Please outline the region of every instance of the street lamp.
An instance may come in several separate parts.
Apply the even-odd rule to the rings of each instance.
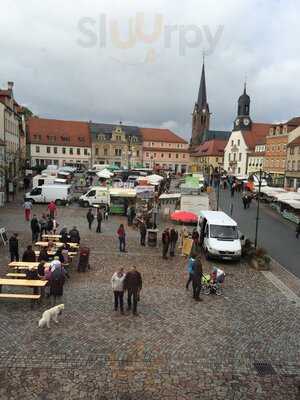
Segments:
[[[262,174],[262,170],[260,167],[259,174],[259,187],[257,201],[257,208],[256,219],[255,236],[255,243],[254,241],[255,248],[257,248],[258,234],[259,217],[260,209],[260,196],[261,192]]]

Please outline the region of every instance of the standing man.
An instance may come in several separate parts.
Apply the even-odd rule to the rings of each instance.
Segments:
[[[147,232],[147,228],[144,220],[142,220],[140,226],[140,242],[141,246],[145,246],[145,241]]]
[[[97,208],[97,226],[96,231],[97,233],[101,233],[101,225],[103,217],[102,218],[102,213],[100,209],[101,208]]]
[[[299,222],[296,228],[296,237],[298,240],[300,233],[300,222]]]
[[[167,255],[169,247],[170,241],[170,237],[169,228],[166,228],[162,234],[163,253],[163,259],[167,259]]]
[[[69,232],[70,242],[73,243],[78,243],[79,245],[80,241],[80,235],[78,230],[76,226],[74,226]]]
[[[11,260],[12,261],[19,261],[19,256],[18,239],[18,235],[19,234],[15,233],[10,237],[9,242],[9,249]]]
[[[94,215],[91,208],[89,208],[89,212],[88,210],[86,217],[88,222],[89,228],[89,230],[91,230],[92,224],[94,220]]]
[[[178,233],[173,227],[170,231],[170,257],[176,256],[175,255],[175,251],[176,245],[178,238]]]
[[[130,271],[126,274],[124,282],[124,290],[127,290],[127,297],[128,295],[127,302],[128,306],[127,311],[131,310],[132,302],[132,297],[133,299],[133,310],[132,308],[133,315],[137,315],[137,303],[139,300],[139,294],[142,288],[142,279],[141,274],[137,271],[135,266],[133,266]]]
[[[57,209],[56,205],[54,201],[51,201],[48,206],[48,209],[51,219],[54,219],[56,214],[57,214]]]
[[[125,274],[123,268],[121,268],[116,272],[114,273],[111,279],[112,288],[114,293],[114,310],[117,311],[119,305],[121,314],[124,314],[123,303],[124,288],[124,284]]]
[[[40,231],[40,226],[36,215],[33,215],[33,217],[31,221],[32,238],[32,242],[34,243],[39,240],[38,239]]]
[[[32,204],[29,200],[25,201],[23,205],[25,213],[25,219],[26,221],[30,221],[30,216],[32,208]]]
[[[195,300],[196,301],[202,301],[201,297],[200,299],[201,284],[203,272],[201,260],[201,256],[197,256],[195,261],[193,264],[192,280],[193,290],[193,297]]]
[[[236,183],[232,182],[230,192],[231,190],[231,197],[233,198],[234,197],[235,189],[235,184]]]

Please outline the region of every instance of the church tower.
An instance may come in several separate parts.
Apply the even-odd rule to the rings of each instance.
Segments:
[[[236,131],[238,130],[242,131],[246,131],[251,130],[252,120],[251,122],[250,113],[250,98],[246,91],[246,82],[244,85],[244,90],[243,94],[239,97],[238,101],[238,105],[237,116],[234,122],[234,126],[233,130]]]
[[[205,74],[205,70],[204,59],[203,61],[201,78],[197,101],[195,104],[194,109],[192,115],[192,131],[191,146],[197,145],[201,143],[203,139],[204,132],[209,129],[210,116],[209,107],[207,100],[206,85]]]

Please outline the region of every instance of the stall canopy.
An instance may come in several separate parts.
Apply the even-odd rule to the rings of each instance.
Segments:
[[[103,178],[107,179],[111,178],[114,174],[107,169],[103,169],[103,170],[96,173],[96,174],[99,178]]]
[[[151,175],[150,175],[146,177],[148,182],[152,185],[158,185],[161,181],[162,179],[163,181],[163,177],[159,175],[155,174]]]

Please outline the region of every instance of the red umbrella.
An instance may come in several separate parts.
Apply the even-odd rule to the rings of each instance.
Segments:
[[[171,220],[187,223],[194,223],[198,221],[198,219],[197,215],[191,212],[183,211],[176,211],[171,214]]]

